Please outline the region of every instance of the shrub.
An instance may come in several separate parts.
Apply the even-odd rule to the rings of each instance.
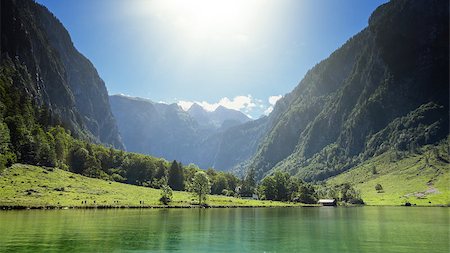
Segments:
[[[171,187],[167,185],[163,185],[161,189],[161,198],[159,199],[162,204],[167,205],[170,201],[171,203],[172,199],[173,193]]]
[[[375,186],[375,190],[378,192],[382,192],[383,190],[383,188],[381,184],[376,184]]]

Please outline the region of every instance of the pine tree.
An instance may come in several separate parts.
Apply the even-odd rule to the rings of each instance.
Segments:
[[[184,177],[182,165],[175,160],[174,160],[171,165],[168,175],[168,183],[171,188],[175,190],[180,190],[180,191],[184,190]]]

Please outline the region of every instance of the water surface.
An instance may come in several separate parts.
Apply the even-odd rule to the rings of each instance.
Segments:
[[[50,210],[0,211],[0,252],[7,252],[293,252],[428,252],[449,252],[449,208],[391,207],[356,207],[354,208],[285,208],[199,209],[161,209],[81,210]]]

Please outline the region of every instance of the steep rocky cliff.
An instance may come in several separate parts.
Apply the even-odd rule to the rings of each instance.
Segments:
[[[296,88],[279,101],[269,119],[268,133],[262,140],[258,149],[246,168],[255,170],[260,178],[278,168],[309,180],[321,180],[345,171],[368,158],[392,149],[413,151],[415,147],[427,144],[435,143],[448,135],[449,123],[448,103],[449,93],[448,66],[449,54],[449,2],[444,0],[417,1],[395,0],[379,7],[370,17],[368,27],[353,37],[327,58],[310,70]]]
[[[124,148],[113,116],[111,112],[105,85],[90,61],[76,50],[67,31],[57,18],[44,7],[30,0],[6,0],[1,2],[1,69],[8,69],[11,76],[13,88],[25,96],[32,98],[33,103],[38,107],[49,111],[51,124],[63,125],[73,133],[76,137],[85,138],[95,142],[100,142],[119,148]]]

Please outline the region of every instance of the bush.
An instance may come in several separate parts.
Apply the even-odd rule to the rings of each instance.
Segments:
[[[353,204],[359,205],[363,205],[365,204],[363,200],[360,198],[353,198],[349,200],[348,203]]]
[[[230,190],[224,189],[223,189],[221,194],[227,196],[234,196],[234,192]]]
[[[167,205],[170,201],[171,203],[172,199],[173,193],[171,187],[167,185],[163,185],[161,189],[161,198],[159,199],[162,204]]]
[[[381,184],[376,184],[375,186],[375,190],[378,192],[382,192],[383,190],[383,188]]]
[[[113,173],[111,176],[112,180],[113,180],[117,182],[125,182],[126,180],[124,177],[116,173]]]

